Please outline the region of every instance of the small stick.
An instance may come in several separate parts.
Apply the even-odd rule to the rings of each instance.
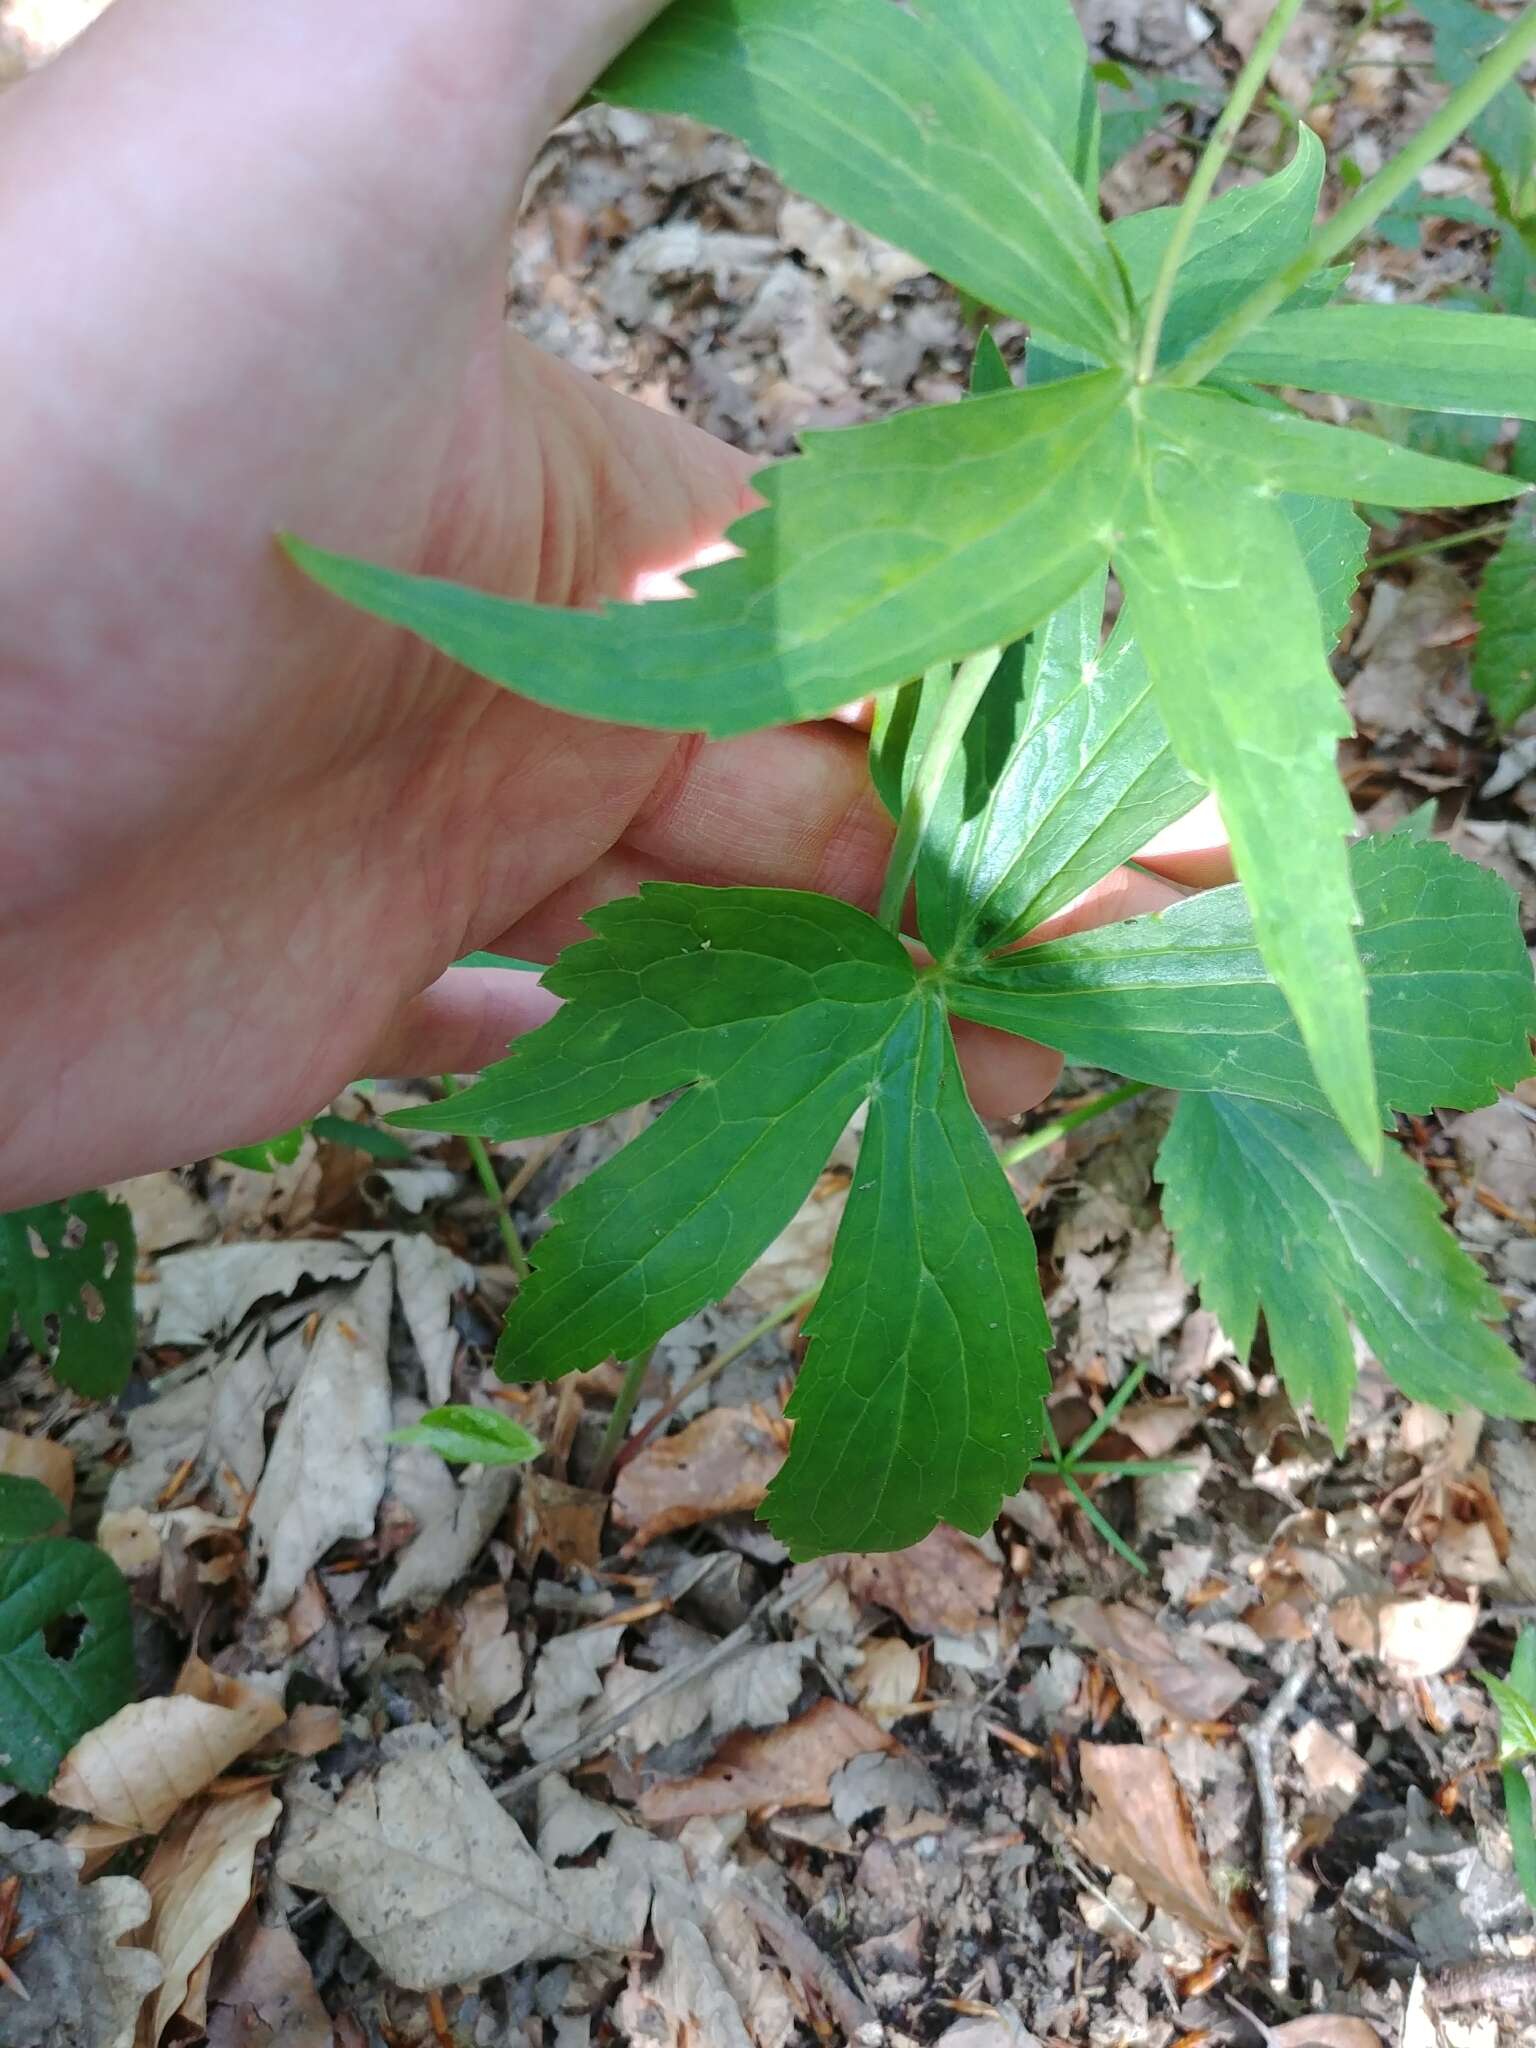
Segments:
[[[1297,1705],[1313,1672],[1311,1655],[1299,1659],[1259,1720],[1243,1734],[1251,1757],[1262,1822],[1262,1844],[1266,1913],[1266,1940],[1271,1990],[1281,1997],[1288,1996],[1291,1967],[1287,1857],[1284,1824],[1274,1774],[1272,1749],[1285,1721]]]
[[[800,1978],[814,1987],[829,2015],[849,2042],[878,2042],[885,2038],[874,2013],[853,1993],[824,1952],[795,1920],[748,1879],[738,1879],[733,1888],[736,1898],[785,1963]]]
[[[1453,2011],[1471,2006],[1483,2007],[1490,2003],[1536,2002],[1536,1958],[1492,1957],[1448,1968],[1427,1983],[1426,1990],[1431,2004],[1440,2011]]]
[[[600,1747],[646,1707],[681,1688],[724,1667],[749,1648],[774,1620],[794,1605],[819,1593],[832,1577],[830,1565],[822,1565],[795,1584],[784,1586],[757,1603],[744,1622],[734,1631],[698,1657],[679,1664],[622,1708],[605,1715],[551,1756],[521,1772],[502,1787],[497,1796],[503,1804],[512,1804],[544,1779]]]
[[[820,1291],[820,1282],[789,1300],[765,1316],[740,1338],[724,1348],[712,1359],[693,1374],[683,1386],[665,1400],[625,1445],[616,1462],[626,1464],[651,1440],[694,1394],[711,1383],[764,1337],[814,1303]]]

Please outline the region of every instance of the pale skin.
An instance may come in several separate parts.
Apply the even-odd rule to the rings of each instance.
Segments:
[[[747,458],[542,356],[502,323],[507,239],[525,174],[550,126],[661,6],[657,0],[120,0],[69,52],[0,99],[0,267],[11,308],[0,346],[0,1210],[18,1207],[274,1134],[313,1113],[357,1075],[474,1070],[550,1011],[527,976],[444,970],[477,947],[544,959],[581,936],[581,912],[652,877],[818,889],[874,908],[890,836],[849,725],[802,726],[715,745],[569,719],[505,693],[306,585],[273,544],[287,527],[325,546],[555,604],[634,597],[714,543],[752,499]],[[1154,907],[1224,871],[1204,822],[1141,871],[1114,877],[1068,917],[1085,924]],[[1060,1062],[1044,1050],[976,1031],[963,1041],[973,1096],[989,1114],[1028,1108],[1053,1086]]]

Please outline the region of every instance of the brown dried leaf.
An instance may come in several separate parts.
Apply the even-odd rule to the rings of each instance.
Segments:
[[[153,1902],[150,1922],[137,1941],[155,1952],[165,1973],[161,1988],[140,2022],[138,2048],[155,2048],[168,2022],[185,2010],[196,2025],[202,2023],[203,2001],[193,1983],[196,1973],[251,1901],[256,1851],[282,1816],[281,1803],[266,1789],[258,1788],[227,1799],[207,1799],[181,1813],[161,1839],[140,1877]]]
[[[194,1656],[183,1670],[173,1695],[130,1704],[79,1741],[64,1762],[50,1794],[58,1804],[84,1811],[101,1823],[138,1833],[160,1833],[183,1803],[197,1794],[286,1720],[281,1701],[237,1679],[220,1677]]]
[[[1346,1648],[1375,1657],[1397,1678],[1407,1680],[1430,1678],[1447,1671],[1461,1659],[1478,1619],[1478,1605],[1427,1594],[1419,1597],[1348,1597],[1334,1603],[1329,1611],[1335,1635]]]
[[[317,1993],[309,1966],[287,1926],[266,1926],[251,1913],[217,1952],[209,1988],[208,2048],[333,2048],[333,2026]]]
[[[1139,1687],[1166,1713],[1187,1721],[1219,1721],[1249,1689],[1250,1680],[1227,1658],[1191,1634],[1174,1634],[1136,1609],[1123,1603],[1104,1603],[1080,1596],[1058,1601],[1048,1610],[1053,1621],[1108,1657],[1118,1688],[1129,1699]]]
[[[902,1552],[851,1558],[844,1569],[849,1589],[856,1597],[891,1609],[918,1634],[969,1637],[995,1617],[1003,1573],[975,1540],[944,1524],[918,1544]]]
[[[618,1475],[612,1492],[617,1519],[636,1531],[629,1548],[640,1549],[658,1537],[723,1514],[756,1510],[784,1461],[788,1444],[784,1426],[757,1409],[713,1408],[678,1433],[647,1445]]]
[[[608,1497],[530,1470],[523,1471],[515,1512],[516,1547],[526,1566],[546,1552],[559,1564],[596,1567],[601,1559],[601,1535],[609,1504]]]
[[[881,1637],[866,1643],[859,1667],[850,1675],[849,1684],[856,1697],[874,1711],[902,1708],[918,1700],[922,1684],[922,1656],[913,1646],[897,1638]]]
[[[73,1454],[68,1448],[44,1438],[24,1435],[7,1429],[0,1429],[0,1476],[14,1476],[35,1479],[51,1490],[67,1509],[72,1505],[75,1485]]]
[[[1269,2030],[1264,2048],[1383,2048],[1382,2036],[1374,2026],[1361,2018],[1333,2015],[1308,2015]]]
[[[850,1759],[870,1752],[899,1749],[894,1738],[852,1707],[825,1698],[796,1720],[764,1734],[742,1733],[728,1739],[708,1766],[694,1778],[659,1783],[642,1794],[639,1808],[648,1822],[657,1823],[744,1812],[754,1813],[781,1806],[829,1806],[831,1780]]]
[[[1230,1906],[1218,1900],[1210,1885],[1186,1802],[1165,1754],[1151,1747],[1084,1744],[1079,1751],[1082,1783],[1097,1803],[1089,1818],[1078,1825],[1076,1839],[1084,1854],[1097,1864],[1129,1879],[1151,1904],[1165,1910],[1220,1946],[1241,1946],[1247,1931]]]

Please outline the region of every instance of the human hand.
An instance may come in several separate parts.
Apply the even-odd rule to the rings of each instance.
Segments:
[[[356,1075],[478,1068],[549,1009],[527,976],[442,971],[475,947],[542,957],[578,937],[581,911],[650,877],[818,888],[873,907],[889,837],[854,732],[827,724],[710,745],[568,719],[499,692],[305,585],[271,544],[285,526],[345,552],[565,605],[643,594],[648,578],[695,557],[750,502],[749,463],[720,443],[584,380],[503,329],[506,241],[520,185],[545,132],[661,0],[327,0],[120,0],[77,47],[0,102],[0,261],[25,314],[0,334],[0,499],[26,509],[0,560],[0,927],[0,1207],[13,1207],[271,1134],[312,1113]],[[976,1032],[966,1056],[979,1105],[1012,1111],[1040,1099],[1055,1078],[1056,1056]],[[1155,906],[1160,884],[1140,874],[1112,881],[1081,921]]]

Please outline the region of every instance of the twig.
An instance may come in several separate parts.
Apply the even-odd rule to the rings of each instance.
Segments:
[[[1297,1662],[1259,1720],[1243,1734],[1251,1757],[1262,1822],[1262,1852],[1266,1914],[1266,1940],[1271,1990],[1281,1997],[1288,1994],[1291,1971],[1288,1870],[1284,1823],[1274,1777],[1273,1746],[1285,1722],[1298,1703],[1313,1672],[1312,1659],[1308,1653]]]
[[[1425,1985],[1429,2001],[1440,2012],[1512,2002],[1526,2004],[1536,2000],[1536,1958],[1492,1957],[1446,1969]]]
[[[665,1399],[645,1423],[623,1447],[622,1461],[625,1465],[662,1429],[693,1395],[711,1383],[764,1337],[811,1305],[821,1291],[819,1283],[798,1294],[767,1315],[693,1374],[680,1389]]]
[[[797,1922],[749,1879],[739,1878],[733,1888],[735,1896],[786,1965],[815,1990],[827,2012],[848,2042],[875,2044],[885,2038],[876,2016],[851,1990],[828,1957]]]
[[[622,1708],[606,1714],[554,1754],[523,1771],[501,1788],[497,1796],[503,1804],[512,1804],[547,1777],[603,1746],[634,1717],[658,1700],[726,1666],[751,1647],[762,1632],[792,1606],[821,1592],[832,1576],[831,1566],[822,1564],[800,1580],[784,1586],[759,1601],[739,1627],[700,1656],[682,1662]]]

